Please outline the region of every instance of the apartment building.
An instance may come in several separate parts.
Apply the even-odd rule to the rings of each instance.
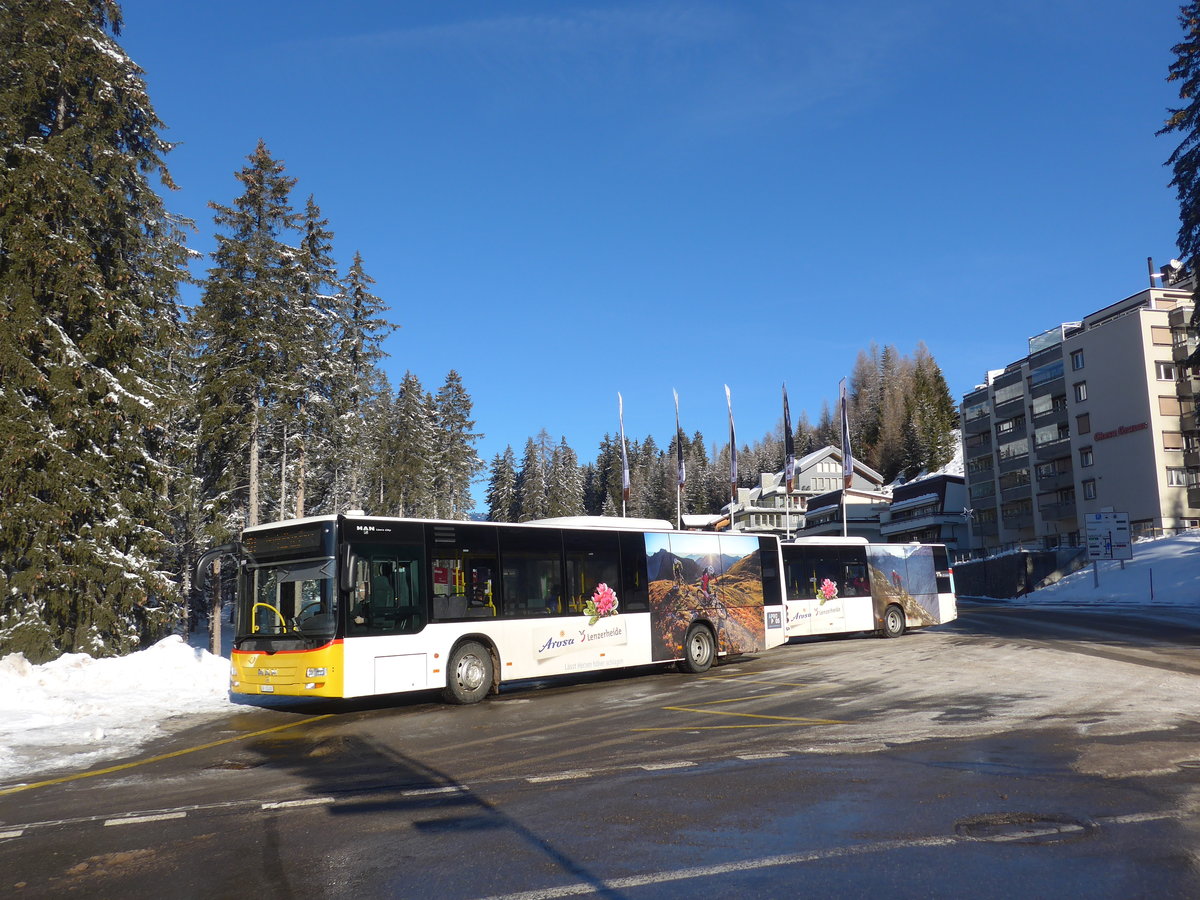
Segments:
[[[1200,485],[1189,498],[1185,434],[1192,434],[1192,455],[1200,458],[1193,386],[1200,392],[1194,371],[1187,377],[1187,395],[1181,378],[1179,325],[1191,311],[1191,290],[1164,277],[1165,286],[1149,288],[1086,316],[1081,321],[1061,324],[1029,339],[1027,355],[1004,368],[987,372],[985,381],[963,397],[961,410],[971,546],[998,550],[1015,545],[1052,547],[1080,545],[1085,539],[1085,516],[1102,511],[1128,512],[1134,533],[1186,527],[1200,523]]]

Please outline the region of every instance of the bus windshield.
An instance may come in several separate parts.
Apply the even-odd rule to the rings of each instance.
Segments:
[[[275,637],[332,638],[335,632],[336,616],[334,582],[334,558],[319,558],[251,566],[247,572],[247,582],[241,600],[238,637]]]

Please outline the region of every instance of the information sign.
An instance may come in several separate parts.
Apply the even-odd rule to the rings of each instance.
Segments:
[[[1132,545],[1130,540],[1129,517],[1127,513],[1095,513],[1086,515],[1086,535],[1089,560],[1132,560]]]

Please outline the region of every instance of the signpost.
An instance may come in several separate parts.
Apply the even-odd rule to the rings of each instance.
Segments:
[[[1087,515],[1085,519],[1088,556],[1093,562],[1094,586],[1099,587],[1098,560],[1120,560],[1124,569],[1124,561],[1132,559],[1132,544],[1130,539],[1129,520],[1128,513],[1102,512]]]

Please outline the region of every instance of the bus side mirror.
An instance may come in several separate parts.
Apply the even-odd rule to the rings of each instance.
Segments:
[[[357,556],[350,545],[343,545],[339,569],[339,578],[340,588],[344,591],[353,592],[357,585]]]

